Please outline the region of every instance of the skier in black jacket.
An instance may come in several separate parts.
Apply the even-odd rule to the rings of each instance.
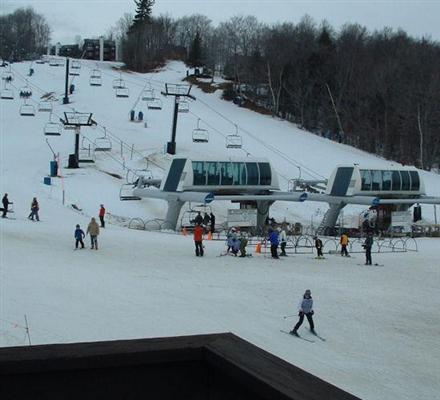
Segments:
[[[373,243],[373,237],[371,233],[368,233],[363,246],[365,250],[366,260],[365,265],[372,265],[371,251]]]
[[[7,216],[7,215],[9,204],[14,204],[11,202],[9,202],[8,195],[9,194],[5,193],[2,199],[3,210],[2,217],[2,218],[6,218]]]
[[[314,237],[315,243],[315,247],[317,250],[317,258],[324,258],[322,250],[323,248],[323,244],[321,240],[316,236]]]

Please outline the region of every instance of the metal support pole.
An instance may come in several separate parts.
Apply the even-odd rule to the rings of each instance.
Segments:
[[[172,131],[171,140],[167,145],[167,153],[172,155],[176,154],[176,134],[177,124],[178,112],[179,96],[175,96],[174,112],[173,119]]]
[[[437,225],[437,213],[436,206],[434,203],[434,217],[435,225]]]
[[[63,104],[69,104],[68,91],[69,87],[69,58],[66,58],[66,63],[65,82],[65,95],[63,99]]]
[[[80,132],[80,128],[81,127],[77,126],[75,128],[75,158],[77,163],[79,163],[79,146]]]

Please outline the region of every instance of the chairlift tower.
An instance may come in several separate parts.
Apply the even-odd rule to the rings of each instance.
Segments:
[[[173,84],[165,83],[165,92],[161,92],[165,96],[174,96],[175,98],[173,118],[172,132],[171,137],[171,141],[167,142],[167,153],[172,155],[176,155],[176,136],[177,122],[179,107],[179,101],[180,97],[187,97],[195,100],[194,96],[190,94],[190,92],[192,85],[184,84]]]
[[[97,124],[92,118],[92,113],[83,113],[72,111],[74,112],[64,112],[64,119],[60,119],[66,129],[75,129],[75,145],[74,154],[69,154],[69,159],[68,168],[79,168],[79,147],[80,131],[81,127],[86,126],[93,126]]]

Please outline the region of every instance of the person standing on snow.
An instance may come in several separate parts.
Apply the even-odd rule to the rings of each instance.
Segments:
[[[106,211],[103,204],[101,204],[100,207],[99,213],[99,217],[101,224],[101,228],[105,228],[105,221],[104,219]]]
[[[197,224],[195,228],[194,229],[194,239],[196,256],[201,256],[202,258],[204,254],[203,245],[203,239],[204,229],[201,224]]]
[[[7,218],[7,214],[8,210],[10,204],[14,204],[11,202],[9,202],[8,195],[9,194],[5,193],[2,199],[3,210],[2,217],[3,218]]]
[[[269,234],[268,240],[270,241],[271,245],[271,254],[272,258],[277,259],[279,259],[278,252],[277,254],[277,250],[279,243],[279,235],[277,230],[274,230],[271,228],[270,227],[268,232]]]
[[[345,234],[342,234],[340,239],[341,249],[341,256],[344,256],[349,257],[349,255],[347,249],[347,248],[349,241],[348,235],[344,233]]]
[[[279,228],[279,237],[281,253],[280,256],[287,256],[285,250],[287,243],[287,236],[285,228],[284,227],[280,230]]]
[[[91,221],[88,225],[87,230],[87,234],[90,234],[91,244],[91,249],[99,250],[98,249],[98,243],[97,238],[99,234],[99,226],[95,219],[92,216]]]
[[[293,329],[289,333],[294,334],[292,335],[298,336],[297,331],[302,324],[304,320],[304,315],[306,316],[309,323],[311,332],[315,334],[313,318],[314,311],[313,308],[313,301],[310,289],[307,289],[304,294],[299,306],[299,320]]]
[[[210,230],[212,234],[215,232],[215,223],[216,221],[215,216],[211,211],[210,216]]]
[[[34,197],[32,202],[31,205],[31,212],[27,218],[33,221],[35,216],[37,221],[39,221],[39,217],[38,213],[39,209],[39,204],[36,197]]]
[[[205,227],[209,227],[208,226],[210,222],[210,217],[207,212],[206,214],[205,212],[203,219],[203,225],[205,225]]]
[[[373,240],[373,236],[371,232],[370,231],[367,235],[367,236],[363,245],[365,252],[366,260],[365,265],[372,265],[371,248],[372,250]]]
[[[79,224],[77,224],[76,227],[74,234],[75,242],[75,249],[78,249],[78,244],[82,244],[81,245],[82,250],[84,248],[84,244],[83,240],[85,237],[84,231],[81,229]]]
[[[248,243],[248,240],[245,233],[242,233],[240,237],[240,257],[246,257],[246,247]]]
[[[202,225],[203,221],[203,218],[200,211],[198,211],[198,213],[194,219],[195,220],[193,220],[196,226],[198,225]]]
[[[321,240],[316,236],[314,237],[315,243],[315,247],[317,250],[317,258],[324,258],[323,253],[323,244]]]

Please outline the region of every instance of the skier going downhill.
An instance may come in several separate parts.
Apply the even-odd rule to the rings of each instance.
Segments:
[[[304,315],[306,316],[309,323],[311,332],[315,334],[313,318],[314,311],[313,310],[313,301],[310,289],[307,289],[304,294],[299,306],[299,320],[293,329],[289,333],[294,334],[292,335],[298,336],[297,331],[302,324],[304,320]]]

